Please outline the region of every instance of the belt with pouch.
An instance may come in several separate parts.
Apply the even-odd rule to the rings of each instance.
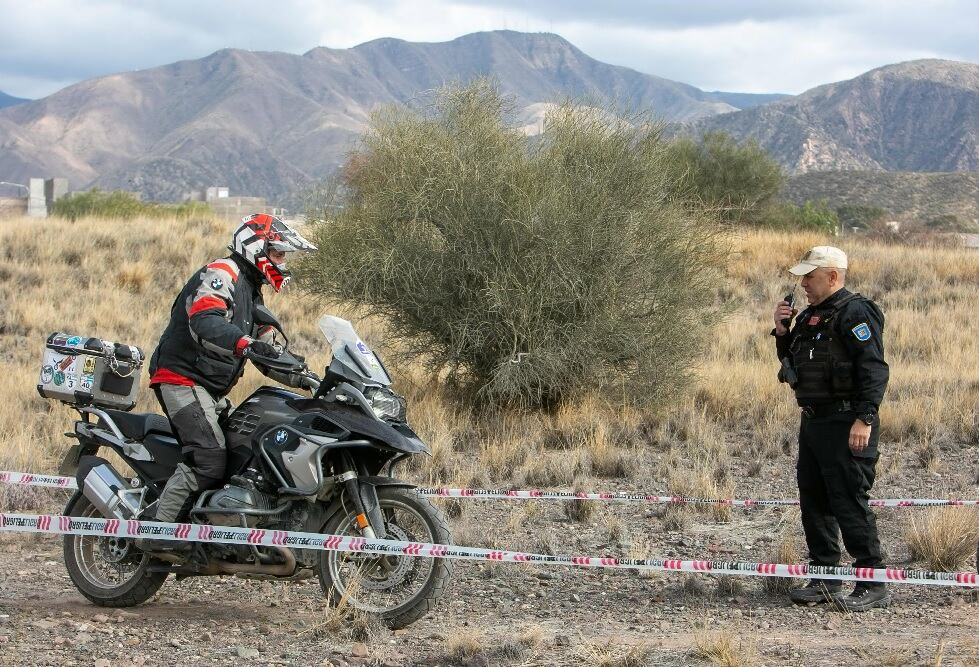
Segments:
[[[843,400],[824,404],[800,406],[800,411],[804,417],[811,418],[825,417],[853,410],[850,400]]]

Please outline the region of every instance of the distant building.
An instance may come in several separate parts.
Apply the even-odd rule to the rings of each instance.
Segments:
[[[228,186],[212,186],[205,189],[185,193],[184,201],[195,201],[207,203],[217,216],[228,219],[236,220],[253,213],[266,213],[283,217],[289,213],[286,209],[270,206],[265,198],[261,197],[239,196],[231,196]]]

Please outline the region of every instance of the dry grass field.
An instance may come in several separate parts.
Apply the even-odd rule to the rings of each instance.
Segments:
[[[605,407],[597,400],[585,400],[551,415],[505,413],[482,417],[447,401],[435,380],[407,362],[392,368],[397,388],[409,398],[409,420],[433,448],[433,458],[417,462],[409,474],[418,484],[434,484],[663,492],[706,497],[795,497],[793,452],[799,416],[786,386],[778,384],[770,331],[772,306],[793,286],[785,269],[809,247],[830,240],[812,234],[741,231],[731,236],[732,251],[725,278],[705,300],[719,299],[727,313],[698,366],[696,382],[651,414]],[[77,222],[0,218],[0,469],[51,473],[58,466],[74,411],[38,396],[35,390],[44,338],[55,330],[135,344],[150,353],[167,319],[172,300],[193,270],[224,251],[231,225],[210,219],[187,222],[81,220]],[[972,309],[979,295],[979,252],[949,247],[890,245],[848,238],[836,241],[851,255],[850,287],[877,300],[887,317],[885,343],[892,378],[882,411],[881,459],[875,497],[975,497],[979,491],[979,341]],[[535,501],[480,513],[456,505],[455,542],[479,546],[520,546],[539,551],[566,551],[560,534],[576,524],[631,556],[663,555],[663,534],[683,546],[683,536],[694,536],[687,546],[716,544],[718,532],[729,531],[733,550],[757,542],[771,559],[802,559],[797,515],[789,511],[745,522],[728,507],[662,508],[637,516],[593,504],[567,504],[563,516]],[[976,567],[967,545],[979,538],[979,510],[939,511],[914,516],[890,514],[881,522],[893,558],[951,568]],[[386,338],[383,322],[361,320],[354,311],[316,302],[301,293],[289,291],[266,300],[292,334],[292,345],[318,369],[329,359],[314,323],[324,311],[350,318],[364,339],[383,354],[398,344]],[[753,640],[749,639],[744,663],[730,657],[742,641],[699,634],[688,654],[716,664],[757,664]],[[625,652],[595,644],[577,664],[644,664],[637,655],[655,650],[633,646]],[[444,649],[447,656],[479,652],[479,642],[466,632]],[[264,379],[251,369],[230,397],[238,403]],[[144,372],[139,411],[158,411]],[[717,585],[724,599],[740,599],[741,584]],[[691,577],[682,594],[697,594],[700,579]],[[539,523],[558,525],[557,532],[529,528]],[[632,654],[634,663],[602,656]],[[779,582],[766,581],[768,593],[779,591]],[[735,556],[751,559],[762,555],[752,551]],[[862,646],[856,633],[848,650]],[[589,547],[582,531],[577,544]]]
[[[769,330],[771,305],[793,287],[783,269],[811,245],[828,240],[811,234],[744,232],[732,236],[733,251],[726,278],[707,299],[720,298],[728,310],[699,366],[698,382],[652,415],[604,409],[595,401],[569,406],[554,416],[499,415],[481,420],[441,399],[437,383],[409,365],[399,365],[395,374],[400,389],[411,399],[411,420],[431,442],[435,455],[425,470],[428,481],[559,486],[593,477],[629,477],[635,447],[674,440],[687,445],[673,452],[695,467],[723,465],[731,455],[759,459],[776,456],[794,433],[797,419],[788,389],[777,383]],[[166,321],[173,297],[193,270],[212,257],[224,255],[229,224],[210,220],[184,222],[85,220],[0,219],[0,371],[0,467],[36,471],[52,469],[65,443],[61,435],[73,412],[37,396],[34,388],[44,337],[59,330],[135,344],[150,353]],[[979,293],[979,253],[962,249],[884,245],[846,240],[851,259],[850,286],[880,302],[887,316],[886,343],[892,378],[882,412],[882,439],[888,450],[902,453],[892,466],[924,466],[931,472],[942,472],[942,450],[979,444],[976,408],[979,395],[979,346],[972,308]],[[353,312],[310,300],[305,294],[287,291],[268,300],[293,335],[293,346],[320,368],[328,359],[314,322],[323,311],[351,318],[363,336],[382,352],[396,342],[385,339],[383,323],[361,321]],[[239,401],[264,379],[251,370],[231,397]],[[156,410],[152,393],[143,390],[137,410]]]

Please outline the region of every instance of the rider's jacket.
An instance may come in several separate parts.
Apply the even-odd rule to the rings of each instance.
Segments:
[[[255,321],[255,308],[263,304],[261,292],[262,279],[255,268],[234,254],[203,266],[186,284],[173,303],[170,320],[152,356],[150,366],[151,386],[158,384],[199,385],[218,398],[227,394],[243,374],[245,360],[240,356],[249,339],[257,337],[258,327]]]

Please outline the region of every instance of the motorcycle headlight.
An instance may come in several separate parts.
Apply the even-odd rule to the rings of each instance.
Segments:
[[[368,400],[375,415],[381,419],[397,421],[405,421],[407,408],[407,403],[404,398],[385,388],[379,388],[370,395]]]

